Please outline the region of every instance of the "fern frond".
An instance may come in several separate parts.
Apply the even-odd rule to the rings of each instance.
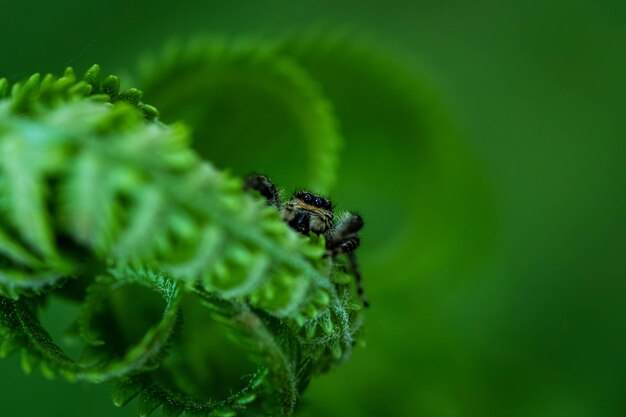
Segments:
[[[85,335],[90,315],[97,307],[100,298],[105,297],[111,288],[134,283],[148,286],[158,292],[167,303],[161,321],[147,332],[141,341],[126,352],[122,358],[115,360],[110,359],[91,365],[85,365],[71,359],[51,338],[39,322],[36,309],[22,300],[14,301],[4,299],[1,316],[6,317],[2,327],[6,330],[5,339],[15,341],[17,333],[21,334],[21,344],[24,349],[21,363],[26,373],[30,373],[36,366],[40,367],[46,376],[51,377],[59,375],[69,380],[83,380],[97,383],[114,379],[139,371],[148,366],[167,344],[178,320],[178,312],[177,307],[180,293],[175,282],[164,277],[147,272],[139,273],[126,270],[122,276],[99,279],[91,286],[85,301],[81,318],[81,326]],[[94,342],[88,338],[87,342]]]
[[[310,376],[346,359],[353,345],[360,321],[359,308],[354,306],[349,288],[333,283],[337,272],[331,260],[322,260],[324,240],[306,238],[289,229],[272,209],[244,193],[241,180],[219,171],[189,148],[189,130],[177,125],[167,126],[158,121],[158,110],[141,102],[142,93],[133,88],[120,92],[120,80],[111,75],[101,80],[99,67],[93,66],[79,82],[69,68],[61,78],[34,76],[12,88],[11,96],[0,101],[0,354],[23,348],[22,363],[26,373],[37,367],[46,375],[93,382],[124,379],[114,398],[117,405],[140,394],[140,415],[147,415],[162,404],[172,416],[183,412],[225,415],[253,410],[266,414],[290,415]],[[180,325],[179,302],[182,292],[202,298],[217,321],[227,323],[232,336],[248,347],[259,368],[244,389],[224,399],[201,400],[160,384],[153,371],[161,366]],[[110,292],[131,283],[153,289],[166,302],[160,319],[135,343],[116,356],[94,325]],[[77,327],[87,347],[82,360],[72,360],[40,324],[41,303],[53,290],[79,279],[89,283]],[[331,184],[335,161],[332,155],[323,164],[327,169],[313,172],[321,188]],[[285,63],[272,68],[270,58],[264,64],[283,77],[292,72],[279,72]],[[335,151],[333,138],[320,154]],[[247,50],[243,62],[253,63]],[[329,118],[324,129],[334,126]],[[101,271],[89,269],[95,263]]]
[[[289,115],[302,130],[308,155],[308,186],[322,193],[328,192],[335,183],[339,161],[338,154],[343,142],[332,107],[317,82],[290,57],[275,52],[270,43],[251,40],[247,41],[230,42],[218,39],[207,39],[199,38],[192,42],[171,44],[160,54],[145,58],[141,63],[138,76],[144,89],[163,111],[170,115],[179,117],[187,115],[200,119],[197,123],[210,124],[205,114],[198,114],[199,109],[210,109],[220,105],[219,99],[224,94],[234,96],[259,88],[289,109]]]
[[[118,383],[113,393],[113,400],[116,405],[122,406],[139,394],[140,415],[147,416],[160,407],[165,415],[179,415],[183,413],[187,415],[255,415],[260,409],[269,414],[279,411],[280,415],[287,416],[291,415],[301,390],[299,386],[303,378],[310,376],[303,367],[309,362],[303,361],[300,346],[290,328],[275,318],[241,303],[226,300],[212,295],[198,288],[194,293],[203,300],[204,304],[215,320],[227,325],[238,343],[254,348],[253,357],[258,366],[257,370],[247,377],[245,386],[222,400],[209,399],[205,400],[194,398],[160,382],[149,373],[125,379]]]

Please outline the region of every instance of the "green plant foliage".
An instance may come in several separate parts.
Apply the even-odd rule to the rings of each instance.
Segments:
[[[353,150],[344,154],[338,171],[340,195],[350,194],[358,206],[367,208],[374,213],[392,212],[396,214],[367,224],[376,257],[376,275],[381,274],[391,265],[402,265],[401,273],[408,278],[438,268],[447,268],[451,263],[478,257],[484,250],[489,232],[485,214],[491,212],[490,185],[485,181],[484,172],[472,154],[459,139],[438,94],[427,84],[418,79],[406,63],[392,60],[383,52],[385,48],[374,48],[371,42],[357,42],[340,35],[334,36],[313,34],[306,36],[292,36],[274,44],[275,53],[288,57],[314,78],[331,102],[345,137],[346,147]],[[376,155],[372,169],[362,170],[369,161],[364,154]],[[378,191],[382,198],[371,199],[371,189]],[[474,230],[478,221],[487,227],[482,230]],[[392,166],[393,170],[383,169]]]
[[[307,186],[322,192],[326,192],[336,176],[341,179],[332,190],[342,196],[350,196],[368,220],[368,244],[374,249],[376,275],[384,274],[389,265],[403,265],[401,274],[406,277],[447,266],[451,259],[477,259],[484,247],[475,243],[476,235],[487,235],[490,231],[472,229],[478,218],[484,224],[485,213],[490,211],[489,189],[475,160],[459,141],[436,94],[417,80],[414,73],[368,44],[341,36],[308,34],[260,43],[251,41],[228,42],[218,38],[199,38],[187,43],[173,43],[158,53],[143,59],[138,71],[138,81],[154,103],[172,120],[182,120],[195,131],[193,147],[202,155],[220,155],[217,162],[243,175],[257,163],[280,184],[290,188]],[[325,154],[335,152],[337,138],[345,147],[341,161],[324,164],[313,157],[305,161],[301,148]],[[317,168],[332,179],[321,182],[313,180],[303,181],[303,170],[309,177],[316,176]],[[255,152],[239,152],[247,147],[264,150],[268,162]],[[393,211],[397,215],[386,217],[379,214]],[[299,104],[295,109],[290,103],[295,97]],[[310,104],[320,111],[305,111]],[[308,129],[312,126],[322,133],[318,135]],[[310,112],[318,117],[303,119]],[[182,89],[176,80],[185,79]],[[372,190],[376,190],[378,198],[372,198]],[[281,122],[271,123],[274,117]]]
[[[0,79],[0,354],[4,356],[21,349],[24,372],[40,369],[45,376],[92,382],[115,381],[114,404],[122,406],[137,396],[142,417],[161,407],[164,415],[291,415],[311,376],[348,359],[362,323],[360,308],[341,264],[323,257],[324,239],[302,237],[288,228],[274,210],[243,191],[241,179],[219,170],[191,149],[189,132],[183,125],[161,123],[157,109],[142,102],[142,92],[133,88],[121,90],[119,77],[101,76],[99,66],[92,66],[80,80],[69,67],[62,77],[36,75],[12,86]],[[221,66],[215,83],[239,71],[284,98],[307,131],[311,183],[323,190],[334,183],[340,141],[330,107],[313,81],[289,61],[251,47],[218,53],[220,46],[208,47],[211,65]],[[205,316],[224,327],[255,370],[243,376],[246,383],[223,398],[195,396],[174,361],[188,359],[176,353],[176,342],[190,337],[181,307],[189,303],[201,303]],[[68,335],[79,342],[81,354],[75,357],[47,331],[41,320],[51,297],[62,297],[82,305]],[[173,105],[205,80],[186,77],[180,70],[162,73]]]
[[[195,147],[201,155],[219,154],[219,159],[227,162],[229,167],[243,172],[251,166],[250,158],[254,158],[257,165],[272,166],[272,154],[283,152],[278,147],[289,140],[294,152],[289,160],[281,159],[281,168],[291,173],[281,178],[281,184],[306,186],[324,193],[330,191],[336,180],[335,176],[339,163],[337,154],[343,142],[332,106],[315,79],[292,58],[276,50],[273,42],[244,41],[230,42],[215,38],[199,38],[191,42],[172,43],[160,53],[143,59],[138,71],[141,84],[169,120],[183,120],[195,130]],[[258,145],[261,139],[265,155],[241,153],[240,149],[248,143]],[[306,172],[307,184],[293,183],[293,178],[303,178],[302,171]],[[261,138],[273,137],[272,142]],[[220,146],[214,145],[217,137]]]

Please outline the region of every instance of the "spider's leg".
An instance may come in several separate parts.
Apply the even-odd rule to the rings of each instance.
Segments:
[[[344,253],[347,255],[353,274],[355,278],[357,287],[357,292],[362,301],[364,307],[369,307],[369,303],[364,295],[364,291],[362,283],[362,278],[356,258],[355,251],[360,246],[360,238],[353,235],[340,242],[334,247],[327,249],[326,256],[335,257]]]
[[[335,257],[339,255],[344,253],[348,254],[354,252],[360,245],[360,238],[357,236],[350,236],[342,241],[338,242],[334,246],[329,246],[327,240],[327,247],[326,256]]]
[[[335,227],[325,234],[327,251],[325,256],[335,257],[343,253],[347,254],[357,285],[357,291],[361,299],[364,306],[368,307],[369,303],[365,297],[362,283],[362,279],[354,251],[360,246],[360,239],[356,234],[362,229],[364,222],[359,214],[350,213],[334,226]]]
[[[245,178],[244,188],[247,190],[252,189],[257,191],[267,200],[267,204],[274,207],[278,208],[280,205],[279,195],[278,191],[275,186],[268,177],[261,175],[251,175]]]
[[[326,234],[327,248],[331,250],[342,245],[344,242],[352,237],[363,227],[364,223],[360,215],[349,212],[348,216],[335,225],[335,227]],[[357,248],[359,243],[357,242]],[[357,249],[355,248],[351,250]]]
[[[361,299],[362,303],[365,308],[368,308],[370,304],[366,297],[365,298],[362,282],[362,278],[358,264],[356,260],[355,252],[348,252],[347,255],[351,265],[353,273],[355,277],[357,289],[358,294]]]

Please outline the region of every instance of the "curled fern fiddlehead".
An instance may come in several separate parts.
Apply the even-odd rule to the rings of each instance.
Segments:
[[[99,67],[94,66],[79,80],[69,67],[61,77],[35,75],[11,87],[0,79],[0,356],[22,350],[22,366],[28,373],[37,367],[47,376],[94,382],[116,381],[113,399],[120,406],[139,396],[139,412],[143,417],[160,407],[165,415],[291,415],[298,399],[312,375],[348,358],[361,324],[360,309],[342,275],[331,260],[323,259],[324,241],[299,236],[288,228],[273,209],[243,193],[240,179],[219,171],[189,148],[189,132],[182,126],[161,124],[156,108],[142,102],[142,92],[136,89],[120,90],[120,80],[114,76],[101,77]],[[191,299],[202,304],[206,314],[229,330],[228,335],[243,347],[256,370],[245,375],[245,385],[222,398],[195,396],[176,375],[177,343],[186,326],[180,305]],[[210,48],[212,59],[228,68],[234,62],[287,83],[303,100],[298,109],[323,124],[308,123],[311,144],[318,139],[323,146],[310,147],[312,158],[311,182],[324,189],[332,184],[338,137],[331,114],[315,85],[294,64],[276,57],[255,58],[250,49],[223,57]],[[85,346],[82,355],[74,360],[43,327],[40,318],[51,295],[69,296],[82,304],[74,330]],[[150,290],[163,300],[157,321],[136,338],[120,344],[109,336],[123,335],[133,317],[111,320],[130,303],[116,301],[120,291],[135,285]]]
[[[220,106],[235,105],[245,107],[254,105],[283,107],[286,119],[293,119],[298,126],[298,136],[302,137],[308,157],[306,163],[308,176],[307,186],[320,192],[328,192],[334,185],[338,163],[338,151],[343,143],[331,105],[324,95],[316,81],[295,61],[286,54],[277,53],[273,45],[251,41],[227,42],[222,40],[201,38],[185,44],[173,43],[158,55],[147,57],[141,61],[139,76],[144,89],[167,115],[183,118],[200,131],[195,141],[211,141],[211,132],[204,132],[202,126],[207,124],[206,119],[223,118],[224,114],[215,109]],[[245,116],[241,116],[240,123],[252,123]],[[200,143],[196,146],[201,149],[206,146]],[[291,145],[299,148],[300,143]],[[253,101],[260,96],[260,102]]]

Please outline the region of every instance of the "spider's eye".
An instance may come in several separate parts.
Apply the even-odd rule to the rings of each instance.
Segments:
[[[305,193],[303,199],[306,203],[310,203],[311,202],[313,198],[310,194],[306,193],[306,195]]]
[[[323,200],[321,198],[317,197],[316,197],[314,201],[314,205],[318,207],[322,207],[323,203]]]

